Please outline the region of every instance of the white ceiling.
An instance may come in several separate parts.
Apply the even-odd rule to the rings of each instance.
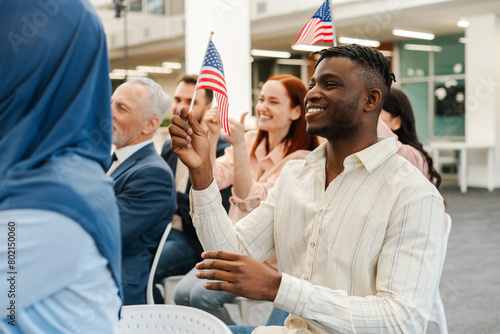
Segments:
[[[400,28],[410,30],[425,31],[440,35],[463,33],[464,29],[457,26],[458,20],[465,20],[469,17],[478,15],[495,13],[500,14],[500,0],[456,0],[454,1],[445,1],[443,2],[411,9],[404,9],[390,17],[390,23],[385,26],[379,25],[382,29],[376,37],[380,41],[385,42],[398,40],[398,37],[392,35],[392,28]],[[354,31],[355,26],[347,24],[338,28],[347,34]]]

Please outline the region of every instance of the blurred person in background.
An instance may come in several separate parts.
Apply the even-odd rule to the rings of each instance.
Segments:
[[[116,88],[111,98],[113,121],[113,143],[116,148],[113,154],[113,162],[107,173],[114,179],[114,189],[119,209],[122,243],[122,279],[125,305],[146,304],[146,289],[151,267],[156,250],[167,225],[172,221],[172,217],[177,208],[174,179],[171,169],[156,151],[152,139],[155,132],[169,109],[170,101],[159,84],[148,78],[133,78]]]
[[[377,130],[380,137],[395,137],[397,140],[398,150],[398,154],[410,161],[414,165],[439,189],[441,182],[441,176],[434,167],[432,157],[427,153],[418,139],[416,130],[414,113],[408,98],[401,90],[393,87],[384,104],[380,115],[380,119]]]

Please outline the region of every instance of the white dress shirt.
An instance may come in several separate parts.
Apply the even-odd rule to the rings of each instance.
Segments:
[[[112,164],[106,173],[106,175],[111,175],[111,173],[115,171],[121,163],[122,163],[139,150],[145,146],[153,142],[151,141],[153,140],[147,140],[136,144],[123,147],[119,149],[114,152],[117,158]]]
[[[256,209],[233,227],[222,206],[218,188],[214,181],[206,190],[191,192],[192,218],[204,250],[225,249],[245,253],[261,261],[276,253],[282,280],[274,305],[290,313],[283,327],[259,327],[253,333],[424,333],[440,278],[444,255],[444,207],[442,198],[434,186],[410,163],[396,154],[397,148],[394,138],[387,138],[361,151],[347,157],[344,162],[344,170],[325,189],[326,142],[302,160],[291,161],[284,167],[274,188],[270,190],[267,199]]]

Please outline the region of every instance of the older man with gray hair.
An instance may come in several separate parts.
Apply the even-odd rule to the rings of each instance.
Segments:
[[[107,173],[114,179],[114,189],[117,199],[121,223],[122,245],[122,279],[125,305],[146,304],[146,288],[150,269],[156,249],[163,232],[177,209],[175,185],[172,171],[165,161],[156,152],[152,140],[154,134],[170,106],[169,98],[157,83],[147,78],[135,78],[119,86],[112,95],[111,101],[113,121],[113,143],[116,147],[113,157],[113,162]]]

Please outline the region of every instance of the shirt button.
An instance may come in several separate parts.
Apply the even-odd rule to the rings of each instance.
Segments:
[[[311,242],[310,245],[311,247],[315,247],[316,243],[315,242]]]

